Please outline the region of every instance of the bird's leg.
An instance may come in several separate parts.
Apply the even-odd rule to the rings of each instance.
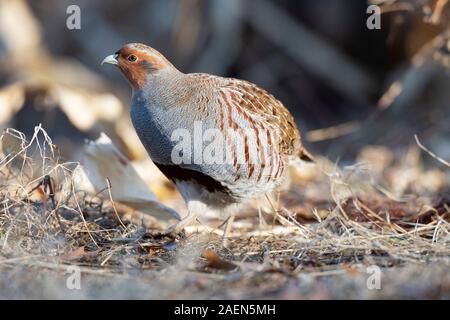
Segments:
[[[228,218],[224,229],[223,238],[222,242],[224,247],[227,248],[228,246],[228,236],[232,228],[232,224],[233,224],[235,218],[235,214],[231,214]]]
[[[265,196],[271,208],[273,213],[273,217],[272,226],[274,225],[277,218],[277,216],[279,212],[279,198],[276,203],[275,200],[274,202],[272,195],[268,193],[266,193]]]

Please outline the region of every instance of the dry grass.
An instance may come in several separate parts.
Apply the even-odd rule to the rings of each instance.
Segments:
[[[323,160],[316,166],[293,171],[290,187],[264,205],[260,202],[251,204],[241,212],[234,226],[228,248],[223,247],[219,230],[201,224],[187,228],[187,233],[176,238],[159,237],[157,233],[123,212],[120,205],[100,196],[77,191],[73,174],[78,163],[62,162],[55,147],[43,129],[37,127],[34,136],[28,140],[19,132],[9,129],[2,137],[3,155],[0,162],[0,297],[69,298],[358,298],[396,297],[425,298],[449,298],[450,280],[448,273],[450,258],[450,195],[448,191],[448,176],[445,170],[424,170],[418,161],[418,148],[384,168],[364,165],[340,168]],[[366,267],[377,264],[382,270],[382,290],[371,291],[366,288]],[[82,290],[70,290],[65,287],[66,272],[69,265],[78,265],[82,272]]]

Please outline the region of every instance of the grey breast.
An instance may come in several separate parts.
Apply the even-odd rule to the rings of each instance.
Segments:
[[[164,114],[160,111],[161,107],[156,104],[152,103],[140,92],[137,92],[133,95],[131,107],[131,119],[134,127],[142,143],[153,161],[164,163],[170,163],[170,157],[172,148],[171,137],[165,125],[166,120]]]

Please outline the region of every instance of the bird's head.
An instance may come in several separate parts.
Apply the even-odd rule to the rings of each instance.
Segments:
[[[129,82],[130,82],[134,89],[139,90],[144,86],[149,76],[154,76],[162,71],[172,69],[176,70],[174,66],[160,53],[156,50],[143,44],[137,43],[131,43],[125,45],[115,53],[106,57],[102,62],[102,64],[106,63],[116,65],[122,72]]]

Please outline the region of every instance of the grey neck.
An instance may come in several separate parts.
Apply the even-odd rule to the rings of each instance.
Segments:
[[[181,82],[185,80],[185,75],[181,72],[174,68],[166,68],[168,69],[161,70],[157,73],[151,74],[147,77],[146,82],[143,88],[133,93],[134,94],[140,93],[149,102],[153,104],[157,104],[170,99],[176,98],[177,92],[180,88],[184,88]]]

